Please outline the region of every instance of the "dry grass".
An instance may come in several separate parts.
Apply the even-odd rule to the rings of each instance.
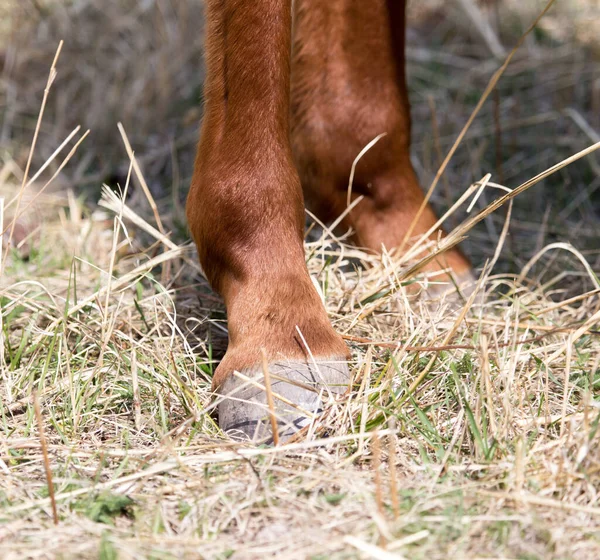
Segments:
[[[597,558],[600,554],[600,445],[600,303],[596,153],[565,167],[514,198],[512,212],[489,213],[497,191],[486,186],[471,214],[483,218],[477,227],[465,210],[475,191],[448,219],[456,237],[468,235],[468,251],[483,271],[477,295],[459,305],[408,297],[404,284],[436,282],[418,275],[417,256],[373,258],[322,231],[306,240],[307,262],[333,321],[353,349],[354,388],[342,401],[331,405],[306,440],[272,449],[251,448],[226,440],[214,422],[210,378],[227,341],[223,305],[199,275],[193,247],[181,243],[179,191],[187,184],[195,132],[185,116],[194,115],[190,62],[199,53],[189,31],[198,3],[138,2],[99,2],[23,2],[11,14],[15,22],[8,52],[13,58],[0,87],[3,160],[0,164],[3,231],[14,218],[18,195],[24,212],[13,235],[19,247],[4,254],[0,282],[0,557],[5,558],[514,558]],[[556,39],[542,32],[529,37],[470,129],[442,179],[433,199],[445,206],[490,171],[495,182],[514,188],[596,141],[595,86],[597,63],[569,37]],[[411,78],[415,123],[414,161],[425,183],[431,180],[497,66],[466,25],[428,17],[415,23],[423,38],[410,41]],[[43,191],[82,132],[23,190],[24,172],[42,95],[56,46],[57,28],[65,42],[39,134],[30,175],[34,176],[78,123],[93,131]],[[114,124],[122,119],[149,187],[145,195]],[[130,195],[125,206],[109,189],[96,205],[101,182],[117,180]],[[149,67],[170,60],[168,77],[159,78],[137,60],[138,49],[148,49]],[[95,62],[78,50],[92,36],[101,37]],[[513,44],[525,26],[497,30],[505,45]],[[155,221],[148,198],[157,197],[166,235]],[[49,479],[54,487],[58,524],[53,523]],[[174,185],[174,196],[162,197],[161,181]],[[42,420],[37,419],[32,393],[36,393]]]

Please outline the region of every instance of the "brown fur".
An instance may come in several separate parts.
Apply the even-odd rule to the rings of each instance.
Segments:
[[[366,154],[357,166],[352,197],[365,196],[342,225],[354,228],[356,242],[374,251],[400,244],[423,198],[409,159],[410,119],[404,72],[404,1],[388,0],[357,2],[353,0],[295,0],[293,56],[290,62],[291,30],[291,0],[207,0],[205,114],[187,208],[188,220],[205,272],[213,287],[223,295],[227,309],[230,340],[228,350],[214,377],[215,389],[235,369],[240,370],[260,363],[260,348],[264,346],[270,360],[303,358],[307,352],[295,328],[299,327],[314,355],[327,358],[347,356],[347,347],[332,328],[305,266],[303,247],[304,204],[298,169],[307,200],[322,218],[328,221],[345,211],[349,170],[358,152],[377,135],[385,131],[388,135]],[[469,263],[457,250],[446,258],[457,273],[468,269]],[[426,231],[436,219],[428,207],[414,230],[415,235]],[[290,63],[293,67],[290,105]]]

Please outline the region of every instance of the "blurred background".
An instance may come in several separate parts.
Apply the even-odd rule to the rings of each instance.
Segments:
[[[38,139],[30,176],[41,166],[78,124],[91,132],[48,190],[58,196],[70,192],[92,211],[99,198],[102,184],[123,185],[130,164],[116,123],[122,123],[175,242],[187,240],[183,207],[191,175],[202,105],[203,61],[203,2],[199,0],[2,0],[0,7],[0,192],[24,170],[50,68],[60,39],[65,40]],[[493,180],[511,188],[600,139],[600,3],[596,0],[559,0],[525,41],[458,149],[433,198],[437,210],[444,209],[473,182],[490,172]],[[424,187],[428,187],[440,164],[479,99],[492,74],[546,3],[538,0],[409,0],[408,69],[413,118],[413,162]],[[558,240],[576,245],[596,270],[600,269],[600,156],[592,155],[564,169],[517,198],[508,239],[499,266],[502,271],[519,270],[528,259],[546,244]],[[493,254],[506,212],[500,209],[476,228],[464,248],[477,266]],[[134,183],[130,203],[141,213],[151,214]],[[490,202],[497,194],[486,190],[479,204]],[[452,216],[447,230],[458,224],[466,214]],[[48,176],[58,169],[60,157],[45,172]],[[35,220],[52,219],[40,214]]]

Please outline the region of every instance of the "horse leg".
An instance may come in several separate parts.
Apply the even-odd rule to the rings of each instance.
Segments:
[[[318,391],[324,387],[335,393],[345,390],[348,382],[347,347],[332,327],[307,270],[303,246],[304,208],[302,190],[292,157],[289,136],[289,99],[291,28],[291,0],[207,0],[205,110],[192,183],[187,202],[188,223],[197,246],[201,264],[210,283],[224,298],[228,319],[229,345],[225,356],[215,372],[213,388],[226,398],[219,404],[219,423],[224,430],[238,430],[252,437],[261,438],[270,432],[264,389],[245,384],[234,372],[239,372],[263,385],[261,363],[264,351],[273,382],[273,391],[311,413],[319,407]],[[290,428],[286,434],[297,428],[304,415],[275,397],[276,410],[281,422]]]

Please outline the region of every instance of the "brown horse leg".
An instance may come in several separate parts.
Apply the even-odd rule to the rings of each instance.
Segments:
[[[359,245],[379,252],[384,244],[389,249],[402,245],[405,236],[424,199],[410,161],[410,114],[406,87],[404,46],[405,24],[405,2],[401,0],[373,0],[366,2],[351,0],[295,0],[291,89],[291,123],[292,147],[308,205],[324,220],[334,219],[346,209],[350,169],[359,152],[378,135],[386,133],[358,162],[353,182],[352,199],[362,194],[364,198],[351,212],[341,225],[353,228],[355,240]],[[429,266],[429,271],[448,266],[460,276],[470,270],[470,264],[458,249],[445,254],[442,260]],[[435,222],[436,216],[428,205],[413,228],[412,235],[424,234]]]
[[[197,246],[201,263],[211,284],[224,298],[228,316],[229,344],[226,355],[216,371],[213,386],[221,395],[239,391],[241,382],[232,372],[237,371],[249,376],[257,376],[260,384],[262,348],[266,354],[273,381],[273,390],[311,412],[319,405],[316,390],[328,385],[334,393],[346,388],[347,380],[347,347],[333,329],[307,271],[303,248],[304,209],[302,191],[292,157],[289,139],[289,82],[291,11],[290,0],[207,0],[205,113],[187,208],[189,226]],[[251,386],[234,395],[245,403],[226,398],[219,407],[220,424],[225,429],[236,428],[249,435],[261,437],[270,431],[263,390]],[[276,398],[276,408],[283,421],[298,421],[299,411],[287,408]],[[278,379],[290,378],[303,384],[302,388]]]

